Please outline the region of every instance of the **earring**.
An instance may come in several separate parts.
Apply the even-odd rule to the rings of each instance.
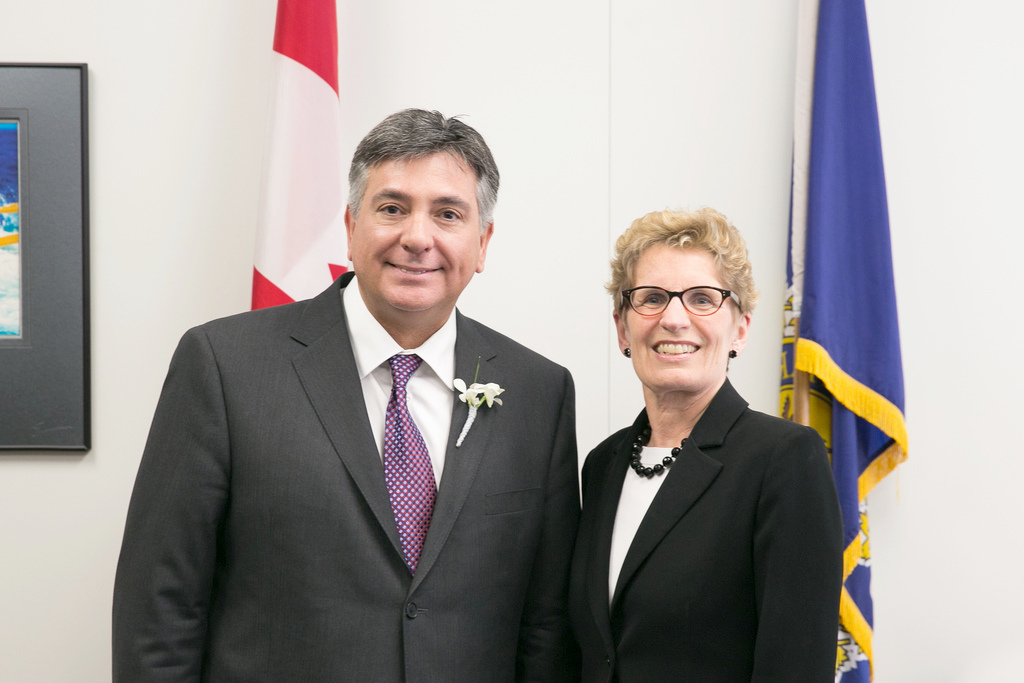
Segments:
[[[729,354],[729,358],[731,359],[735,359],[738,355],[737,351],[735,350],[730,350]]]
[[[631,358],[631,349],[627,348],[623,350],[623,355],[628,358]]]

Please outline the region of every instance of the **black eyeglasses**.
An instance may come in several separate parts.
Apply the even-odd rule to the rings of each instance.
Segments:
[[[644,316],[658,315],[665,310],[673,297],[678,297],[687,311],[695,316],[708,316],[717,312],[732,295],[730,290],[707,286],[692,287],[682,291],[674,292],[653,286],[642,286],[622,291],[622,295],[637,313]]]

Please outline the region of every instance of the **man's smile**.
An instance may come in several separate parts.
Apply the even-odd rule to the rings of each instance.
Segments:
[[[403,273],[410,275],[421,275],[439,270],[439,268],[423,268],[405,267],[394,264],[390,264]]]

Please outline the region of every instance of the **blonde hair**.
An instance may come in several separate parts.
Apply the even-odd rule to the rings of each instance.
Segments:
[[[740,313],[750,314],[756,305],[759,295],[754,285],[751,267],[744,239],[724,215],[713,209],[706,207],[691,212],[667,210],[652,212],[635,220],[631,225],[616,241],[614,257],[611,262],[612,278],[605,288],[615,300],[617,310],[621,313],[627,303],[621,292],[634,286],[635,267],[642,254],[650,247],[661,244],[682,249],[700,249],[711,255],[724,285],[738,298]]]

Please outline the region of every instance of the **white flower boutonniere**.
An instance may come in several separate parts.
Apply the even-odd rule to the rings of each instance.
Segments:
[[[501,406],[502,400],[496,397],[505,391],[496,383],[481,384],[476,382],[479,371],[479,359],[473,381],[468,387],[462,379],[458,378],[454,379],[454,387],[460,392],[459,399],[468,405],[469,409],[467,420],[456,442],[456,448],[460,447],[476,418],[477,412],[480,406],[486,403],[487,407],[491,407],[495,403]]]

